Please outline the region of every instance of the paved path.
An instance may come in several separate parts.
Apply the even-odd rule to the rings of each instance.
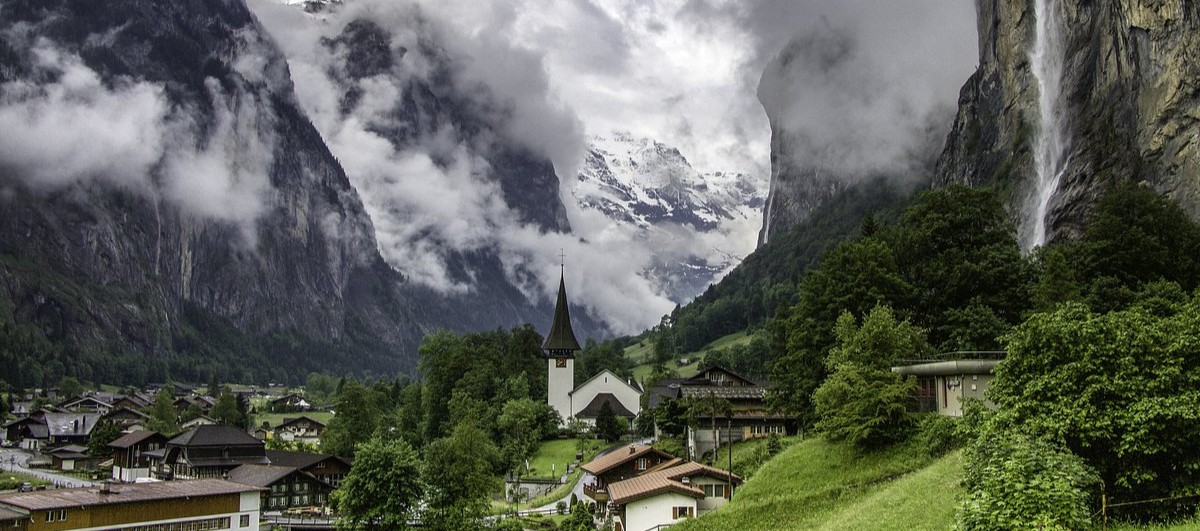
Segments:
[[[49,482],[53,485],[61,487],[87,487],[94,486],[94,483],[75,477],[58,474],[42,469],[30,469],[25,466],[28,460],[34,456],[29,451],[22,449],[5,449],[0,452],[0,470],[7,471],[13,471],[28,475],[34,476]]]

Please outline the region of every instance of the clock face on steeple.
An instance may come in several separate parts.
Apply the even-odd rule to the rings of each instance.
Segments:
[[[555,361],[555,367],[560,368],[566,368],[567,364],[567,360],[564,358],[556,358]]]

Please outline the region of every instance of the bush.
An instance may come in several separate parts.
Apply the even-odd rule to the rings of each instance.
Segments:
[[[687,448],[681,439],[667,438],[661,438],[653,446],[657,449],[677,457],[687,458]]]
[[[958,427],[959,423],[955,418],[934,413],[916,415],[916,432],[913,437],[913,442],[926,450],[931,457],[939,457],[962,446],[961,431]]]
[[[567,507],[567,503],[563,501],[559,501],[556,505],[556,510],[557,514],[561,515],[566,513]],[[575,494],[572,494],[572,498],[575,498]]]
[[[1078,457],[1058,445],[1028,435],[1009,432],[994,432],[980,437],[968,451],[964,482],[968,493],[958,510],[956,529],[962,531],[1026,530],[1030,529],[1057,530],[1091,529],[1090,509],[1093,496],[1099,492],[1099,476]]]

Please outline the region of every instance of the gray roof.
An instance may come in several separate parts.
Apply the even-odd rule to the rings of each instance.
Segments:
[[[60,437],[69,436],[88,436],[102,416],[97,413],[65,413],[47,412],[44,417],[50,436]]]
[[[766,394],[766,388],[757,386],[691,386],[685,385],[680,388],[680,395],[684,398],[706,398],[712,396],[725,399],[742,400],[760,400],[765,398]]]
[[[182,446],[230,446],[249,445],[262,446],[264,442],[236,427],[225,425],[201,425],[190,429],[170,440],[167,444]]]
[[[234,482],[257,487],[267,487],[276,482],[299,470],[295,467],[274,465],[244,464],[228,472],[228,480]]]
[[[991,374],[1001,360],[980,360],[968,360],[946,361],[896,367],[891,368],[893,372],[905,375],[930,376],[961,375],[976,375]]]
[[[288,451],[282,450],[275,450],[267,449],[266,454],[271,463],[275,465],[288,466],[302,469],[307,468],[320,462],[332,458],[349,465],[347,460],[327,454]]]
[[[612,393],[598,393],[591,402],[574,416],[581,418],[594,418],[598,417],[601,407],[605,402],[609,403],[615,416],[630,418],[637,416],[625,407]]]
[[[201,479],[196,480],[138,483],[113,485],[110,494],[101,494],[97,488],[82,488],[60,489],[0,495],[0,504],[29,511],[72,508],[145,501],[194,498],[203,496],[226,495],[257,491],[262,489],[220,479]]]

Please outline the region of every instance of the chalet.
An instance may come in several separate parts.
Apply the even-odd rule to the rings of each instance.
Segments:
[[[114,408],[127,408],[133,410],[140,411],[147,408],[153,403],[154,397],[152,396],[139,393],[122,396],[114,400],[112,404]]]
[[[104,402],[93,396],[83,396],[69,399],[59,404],[58,407],[64,411],[98,413],[102,415],[107,413],[113,409],[112,404]]]
[[[295,418],[285,418],[282,423],[273,430],[273,437],[286,441],[297,441],[309,443],[315,443],[319,442],[319,438],[326,426],[325,424],[307,416],[302,416]]]
[[[188,479],[221,477],[231,470],[243,464],[270,464],[266,457],[264,443],[236,427],[224,425],[203,425],[189,430],[167,441],[162,458],[153,461],[152,476],[161,479]]]
[[[336,488],[350,471],[351,463],[348,459],[326,454],[277,450],[266,450],[267,456],[272,464],[297,468]]]
[[[143,425],[148,419],[148,415],[138,410],[129,408],[125,406],[120,406],[113,409],[101,417],[102,421],[112,421],[124,430],[136,425]]]
[[[49,490],[0,495],[0,525],[14,521],[17,529],[28,531],[56,531],[69,529],[142,530],[164,530],[235,529],[239,531],[259,531],[260,499],[258,488],[218,479],[114,485],[105,484],[98,488],[80,488]]]
[[[731,496],[733,487],[741,483],[741,478],[728,472],[698,463],[676,459],[636,476],[608,485],[611,496],[609,508],[619,529],[627,531],[644,531],[673,525],[681,519],[702,515],[726,504]]]
[[[53,447],[71,444],[86,445],[91,432],[101,418],[98,413],[66,413],[39,411],[27,417],[14,420],[4,425],[6,440],[19,441],[22,447],[35,450],[45,447]]]
[[[667,400],[684,399],[703,403],[705,399],[713,401],[713,409],[706,414],[702,413],[696,419],[696,426],[688,428],[687,441],[689,452],[694,456],[702,455],[715,449],[718,445],[768,436],[772,434],[786,435],[795,431],[795,422],[784,415],[772,412],[765,402],[769,382],[757,382],[719,366],[712,366],[702,370],[692,378],[662,381],[650,392],[652,405],[656,406]]]
[[[300,395],[296,393],[291,393],[270,401],[269,406],[270,411],[275,412],[289,413],[310,411],[312,409],[310,404]]]
[[[4,425],[6,441],[19,442],[22,448],[36,450],[47,443],[49,439],[49,430],[44,421],[41,417],[27,416],[10,421]]]
[[[113,458],[112,479],[124,482],[131,482],[150,476],[151,456],[149,452],[163,449],[168,439],[165,435],[152,431],[136,431],[125,435],[113,441],[109,445],[113,452]]]
[[[618,448],[582,466],[583,470],[594,476],[593,482],[584,485],[584,495],[596,502],[601,507],[611,499],[607,486],[636,476],[661,464],[679,459],[667,453],[647,445],[639,444],[631,444],[626,447]]]
[[[207,412],[211,410],[215,404],[214,400],[205,396],[188,396],[178,398],[173,402],[173,406],[177,411],[182,413],[190,408],[195,408],[202,412]]]
[[[46,452],[51,458],[53,467],[63,471],[89,469],[93,468],[101,460],[88,455],[88,447],[72,444],[52,449]]]
[[[216,425],[220,423],[216,420],[204,415],[200,415],[181,424],[181,429],[186,430],[200,426],[207,425]]]
[[[34,401],[15,401],[10,404],[12,414],[17,417],[28,416],[31,412]]]
[[[262,489],[260,505],[264,511],[282,511],[294,507],[325,506],[334,487],[295,467],[275,465],[256,465],[246,464],[233,469],[227,477],[231,481]]]
[[[917,381],[917,389],[911,409],[920,412],[934,412],[948,416],[962,416],[964,401],[971,399],[977,399],[989,407],[995,407],[985,396],[985,392],[991,384],[995,367],[1000,363],[1000,359],[963,359],[947,361],[928,361],[893,367],[892,371],[899,374],[915,376]]]

